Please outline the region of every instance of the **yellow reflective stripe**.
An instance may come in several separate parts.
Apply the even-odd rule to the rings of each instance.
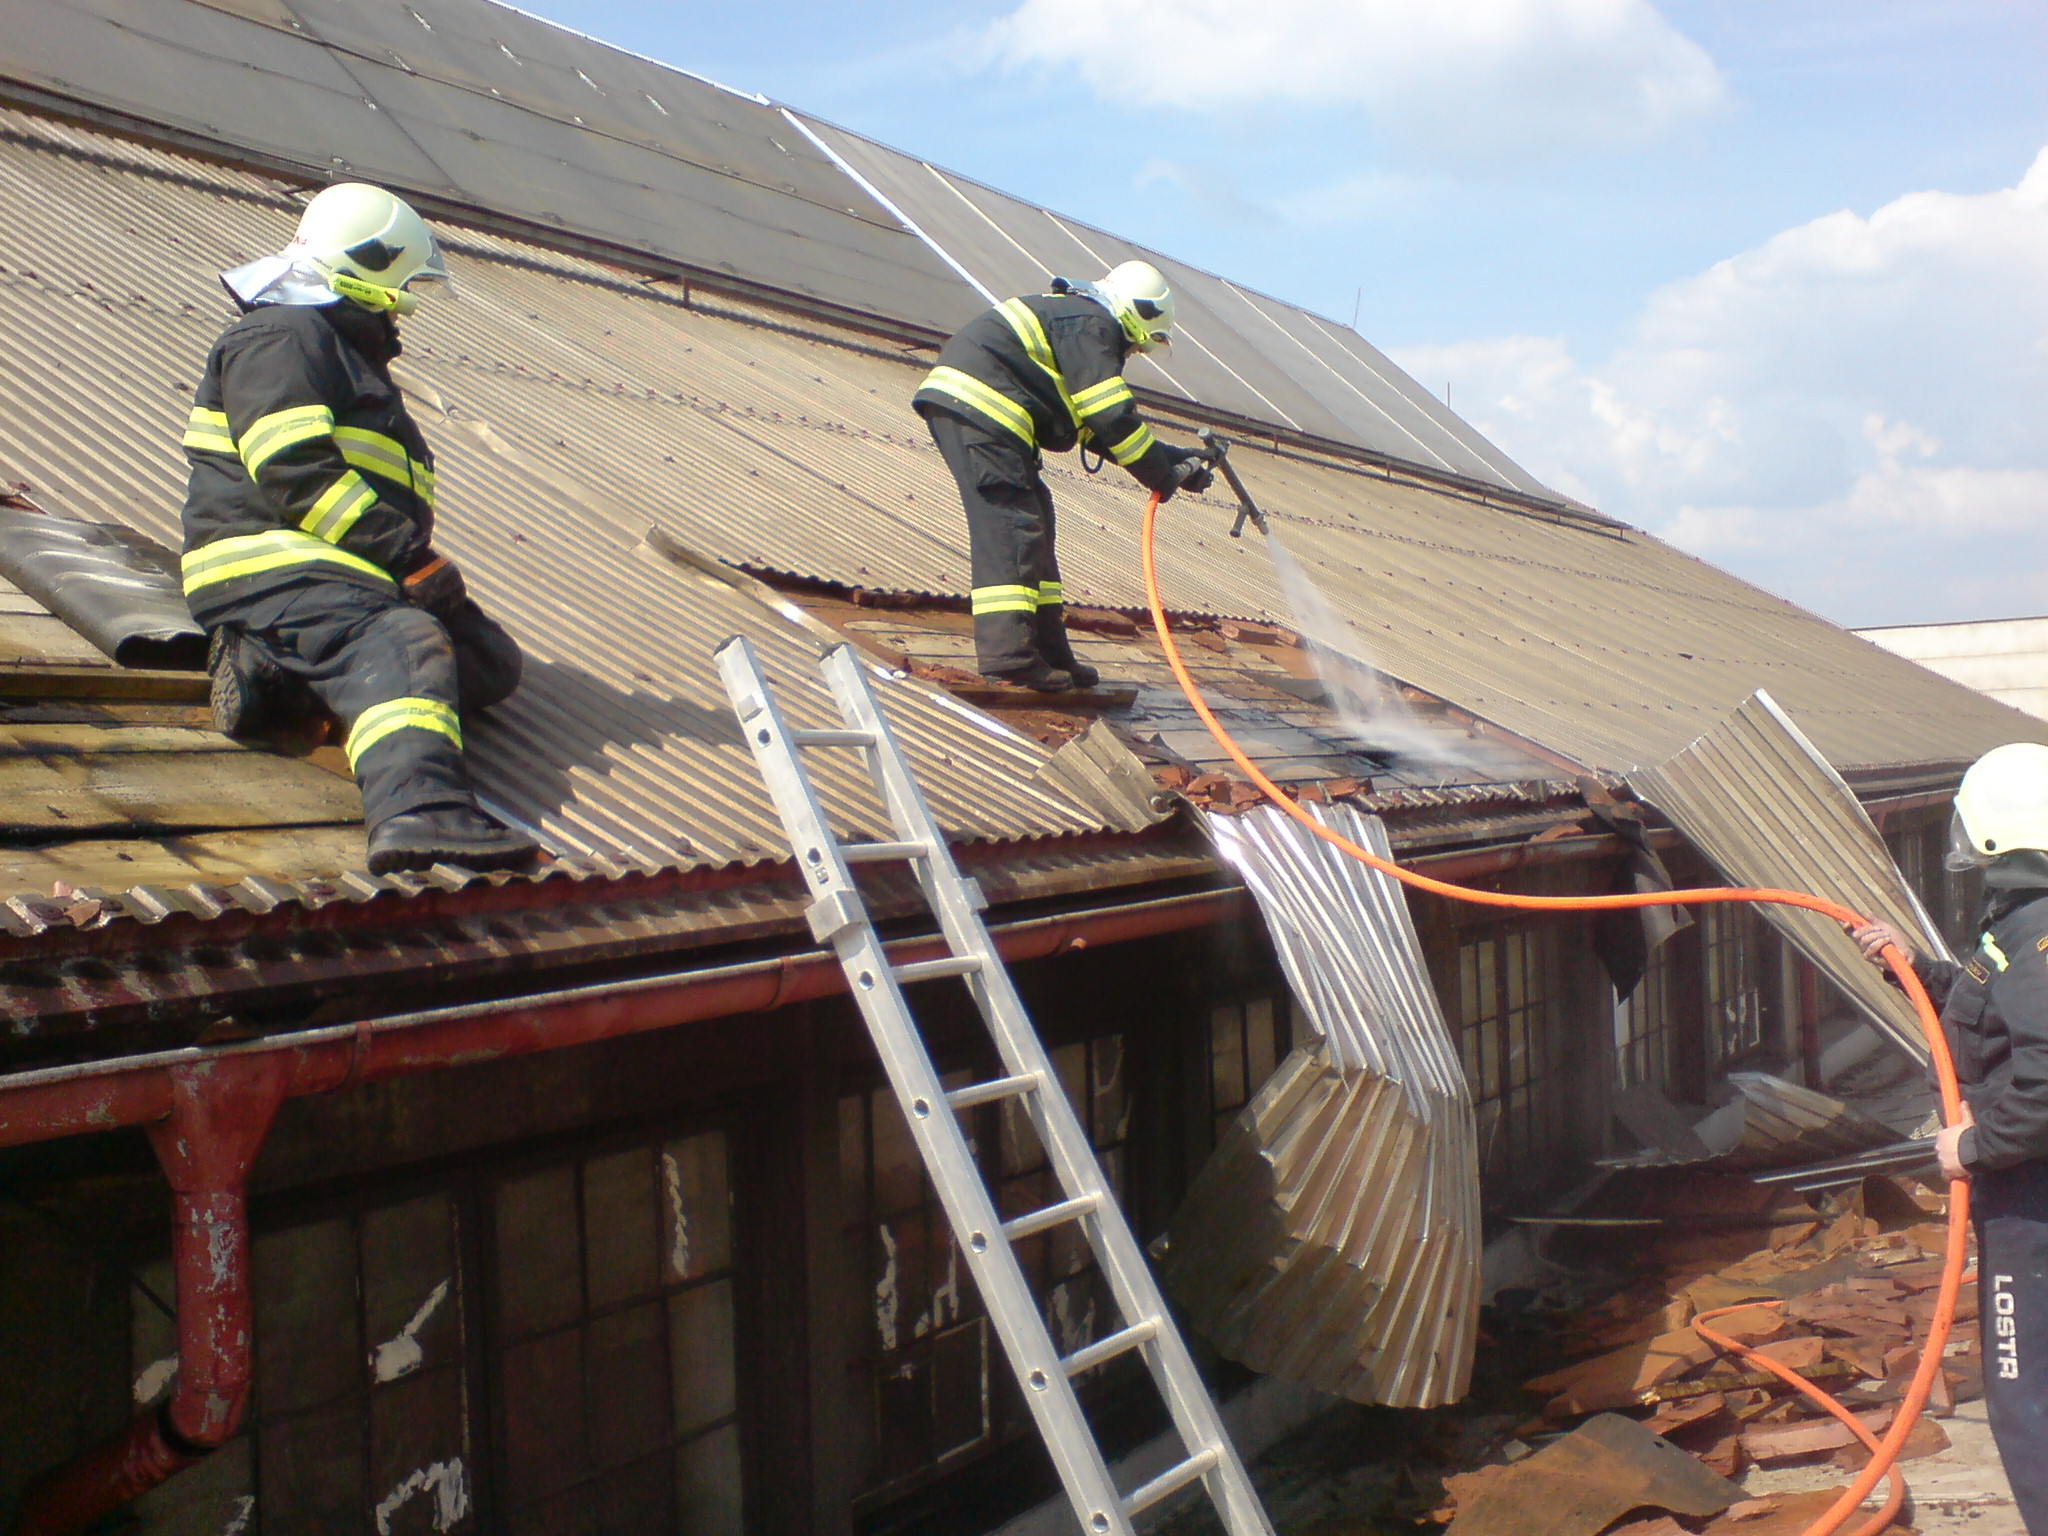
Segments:
[[[184,591],[189,595],[206,587],[299,564],[336,564],[390,583],[390,574],[370,562],[296,530],[281,530],[220,540],[183,555],[181,562]]]
[[[1105,381],[1080,392],[1073,397],[1074,405],[1085,415],[1090,415],[1131,402],[1134,396],[1122,377],[1113,377]]]
[[[1046,605],[1063,603],[1063,584],[1059,581],[1047,581],[1041,583],[1038,589],[1038,599],[1041,606]]]
[[[2001,972],[2008,968],[2009,962],[2007,957],[1999,946],[1988,935],[1983,938],[1981,946],[1982,950],[1993,962],[1996,968]]]
[[[300,529],[330,543],[337,543],[369,507],[376,503],[377,493],[361,475],[352,469],[344,472],[316,502],[300,523]]]
[[[436,487],[436,477],[434,471],[423,462],[416,460],[409,460],[412,486],[416,495],[431,509],[435,505]]]
[[[193,407],[181,442],[185,448],[234,454],[238,451],[225,413]]]
[[[238,449],[248,470],[253,476],[262,465],[279,452],[298,443],[330,434],[334,425],[333,413],[327,406],[302,406],[275,412],[260,418],[239,438]]]
[[[1054,384],[1072,421],[1078,428],[1083,413],[1067,389],[1046,334],[1037,316],[1020,298],[1014,298],[997,305],[996,309],[1018,338],[1028,357],[1046,373]]]
[[[350,730],[345,749],[351,770],[355,771],[362,755],[394,732],[405,729],[422,729],[436,732],[448,738],[459,751],[464,744],[455,708],[443,702],[421,697],[404,697],[370,707],[361,713]]]
[[[972,376],[947,366],[933,368],[920,387],[920,392],[928,390],[947,396],[971,407],[975,412],[1016,435],[1029,447],[1036,448],[1035,427],[1027,409]]]
[[[348,463],[355,468],[379,475],[400,485],[409,487],[412,483],[411,462],[404,446],[393,438],[367,429],[336,425],[332,434]]]
[[[1127,467],[1141,457],[1156,443],[1156,439],[1148,425],[1142,424],[1124,439],[1110,448],[1110,455],[1121,467]]]
[[[971,608],[974,615],[1004,612],[1035,612],[1040,603],[1039,588],[1019,585],[998,585],[971,589]]]

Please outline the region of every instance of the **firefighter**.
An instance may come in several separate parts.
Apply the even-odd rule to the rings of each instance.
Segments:
[[[1170,447],[1155,438],[1121,374],[1132,352],[1152,352],[1171,343],[1174,298],[1164,276],[1150,263],[1131,260],[1113,269],[1097,282],[1074,284],[1055,278],[1050,293],[1012,298],[985,311],[949,339],[913,399],[957,484],[968,520],[975,639],[979,670],[992,679],[1048,693],[1095,686],[1097,671],[1075,659],[1066,635],[1052,496],[1041,473],[1041,453],[1090,446],[1165,498],[1182,485],[1199,493],[1211,475],[1201,450]]]
[[[389,374],[400,347],[395,317],[413,312],[417,289],[448,280],[432,231],[404,201],[376,186],[339,183],[312,198],[286,250],[222,275],[241,312],[211,349],[183,440],[191,471],[183,516],[183,586],[193,617],[207,630],[214,724],[234,740],[265,740],[324,705],[344,724],[346,754],[363,796],[370,870],[379,874],[449,863],[476,869],[513,868],[535,856],[532,840],[489,821],[478,809],[464,764],[462,717],[500,702],[518,686],[522,659],[517,644],[469,598],[460,569],[434,549],[434,458]]]
[[[1982,869],[1986,890],[1978,947],[1962,966],[1915,956],[1915,969],[1938,1007],[1965,1099],[1964,1125],[1939,1131],[1935,1148],[1943,1177],[1969,1179],[1977,1242],[1987,1413],[2019,1511],[2031,1536],[2048,1536],[2048,1467],[2039,1452],[2048,1442],[2048,746],[2022,742],[1994,749],[1967,770],[1955,798],[1948,866],[1953,870]],[[1852,934],[1872,961],[1887,942],[1912,951],[1888,925],[1872,924]]]

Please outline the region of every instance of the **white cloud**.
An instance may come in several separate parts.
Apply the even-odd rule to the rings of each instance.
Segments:
[[[986,37],[991,60],[1075,70],[1105,101],[1203,111],[1276,104],[1360,109],[1392,145],[1422,160],[1521,159],[1550,150],[1619,145],[1721,104],[1725,86],[1710,56],[1666,21],[1648,0],[1462,0],[1457,4],[1386,0],[1027,0],[992,25]]]
[[[1588,367],[1558,338],[1514,337],[1400,351],[1398,361],[1434,389],[1449,380],[1454,408],[1548,482],[1843,620],[1860,623],[2048,611],[2048,203],[2048,148],[2015,187],[1983,194],[1910,193],[1864,218],[1843,211],[1795,228],[1652,296],[1627,338],[1604,363]]]

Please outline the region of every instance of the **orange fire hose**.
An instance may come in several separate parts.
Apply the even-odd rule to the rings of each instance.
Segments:
[[[1152,622],[1171,671],[1193,709],[1232,761],[1275,805],[1317,837],[1351,857],[1407,885],[1448,899],[1486,906],[1545,911],[1582,911],[1739,902],[1803,907],[1853,928],[1865,926],[1866,918],[1834,902],[1802,892],[1731,887],[1573,897],[1516,895],[1475,889],[1437,880],[1380,858],[1315,819],[1268,778],[1233,739],[1206,704],[1173,639],[1161,599],[1155,563],[1154,540],[1160,496],[1154,492],[1144,508],[1141,537],[1142,573]],[[1701,1324],[1716,1313],[1705,1314],[1693,1325],[1703,1338],[1785,1378],[1855,1432],[1874,1451],[1870,1462],[1804,1536],[1833,1536],[1881,1478],[1891,1473],[1891,1491],[1874,1520],[1858,1529],[1853,1536],[1881,1536],[1903,1504],[1906,1483],[1894,1468],[1899,1450],[1921,1414],[1944,1355],[1966,1261],[1968,1233],[1968,1182],[1960,1178],[1950,1183],[1944,1264],[1926,1346],[1894,1421],[1881,1443],[1837,1400],[1763,1356]],[[1934,1007],[1905,953],[1888,943],[1880,956],[1916,1009],[1935,1066],[1944,1123],[1953,1128],[1961,1119],[1962,1105],[1953,1063]]]

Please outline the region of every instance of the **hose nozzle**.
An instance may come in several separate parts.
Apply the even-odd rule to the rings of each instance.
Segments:
[[[1234,467],[1227,458],[1231,441],[1207,428],[1201,428],[1198,432],[1212,465],[1219,469],[1238,501],[1238,512],[1229,533],[1232,539],[1240,538],[1246,521],[1250,521],[1263,536],[1268,534],[1266,519],[1256,505]]]

